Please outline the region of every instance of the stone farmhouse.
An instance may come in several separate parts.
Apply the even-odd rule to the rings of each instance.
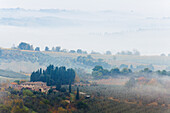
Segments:
[[[38,91],[42,92],[47,93],[50,88],[50,86],[47,86],[46,83],[42,82],[25,82],[19,85],[16,83],[11,83],[10,86],[11,87],[15,89],[22,90],[20,89],[25,88],[30,89],[34,91]]]

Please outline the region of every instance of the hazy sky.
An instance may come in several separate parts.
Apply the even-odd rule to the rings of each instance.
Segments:
[[[76,49],[81,48],[89,51],[94,50],[98,51],[103,52],[107,50],[111,50],[113,52],[117,52],[123,50],[128,50],[137,49],[143,53],[141,54],[157,54],[166,53],[166,54],[170,53],[170,48],[169,44],[170,40],[170,30],[169,26],[170,22],[169,20],[161,20],[161,18],[166,17],[170,17],[170,0],[0,0],[0,8],[18,8],[16,7],[27,9],[58,9],[79,10],[91,12],[99,11],[104,10],[112,10],[112,11],[133,13],[136,15],[141,15],[133,22],[133,17],[126,19],[126,16],[120,17],[121,21],[119,22],[119,26],[123,30],[125,25],[126,32],[129,22],[130,26],[138,29],[141,28],[159,28],[160,30],[135,31],[126,33],[119,35],[114,35],[112,36],[102,35],[106,33],[104,32],[113,33],[116,28],[115,26],[113,31],[112,27],[108,28],[104,25],[94,27],[90,28],[90,23],[88,27],[72,28],[42,28],[20,27],[16,26],[4,25],[0,25],[0,47],[9,47],[13,44],[17,44],[21,41],[25,41],[35,45],[35,46],[39,46],[42,48],[47,45],[51,47],[57,45],[59,45],[67,49]],[[160,18],[156,20],[142,21],[140,19],[145,19],[147,17],[151,17]],[[5,18],[11,15],[5,14],[1,14],[2,12],[0,14],[0,19],[4,16]],[[103,34],[99,36],[97,34],[89,35],[89,33],[99,33]],[[21,12],[19,16],[25,17],[23,16],[27,16]],[[105,21],[109,20],[109,15],[108,18],[106,17]],[[18,16],[11,18],[19,18]],[[165,29],[166,24],[166,31],[161,29]],[[114,18],[110,21],[113,22]],[[76,18],[75,14],[73,17]],[[2,19],[0,22],[2,24]]]
[[[18,7],[30,9],[50,8],[69,9],[88,10],[113,10],[132,11],[146,13],[150,13],[155,14],[153,13],[160,14],[168,15],[170,10],[169,4],[170,6],[170,0],[0,0],[0,8],[11,8]]]

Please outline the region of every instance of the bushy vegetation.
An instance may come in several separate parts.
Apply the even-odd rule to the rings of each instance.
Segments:
[[[0,96],[4,98],[2,99],[0,99],[0,113],[72,113],[77,111],[78,110],[83,110],[88,108],[88,105],[84,102],[82,101],[85,99],[77,100],[76,100],[71,97],[75,97],[75,93],[68,93],[68,91],[67,90],[63,92],[64,91],[54,91],[54,89],[50,89],[48,93],[47,94],[45,93],[34,91],[33,91],[29,89],[16,90],[11,88],[9,88],[4,92],[0,92]]]

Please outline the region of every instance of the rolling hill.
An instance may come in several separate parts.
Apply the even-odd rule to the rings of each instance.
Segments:
[[[54,52],[50,52],[52,51],[46,52],[44,51],[40,52],[12,49],[5,49],[1,48],[0,51],[0,69],[7,70],[11,70],[16,72],[20,72],[31,73],[31,72],[36,70],[39,68],[44,68],[49,65],[52,64],[56,66],[65,66],[69,68],[81,68],[91,73],[91,69],[96,65],[101,65],[106,68],[111,68],[118,67],[122,64],[129,65],[127,66],[133,65],[133,67],[140,66],[154,65],[153,66],[155,70],[161,69],[159,70],[165,69],[169,70],[170,61],[170,57],[166,56],[145,56],[125,55],[113,55],[93,54],[80,54],[74,53]]]

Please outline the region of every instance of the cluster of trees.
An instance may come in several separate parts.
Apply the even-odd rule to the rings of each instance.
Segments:
[[[157,74],[161,75],[165,75],[170,76],[170,71],[162,70],[163,71],[159,70],[158,69]]]
[[[88,54],[87,51],[83,51],[82,49],[72,50],[69,51],[65,49],[61,49],[61,47],[60,46],[52,47],[52,49],[50,49],[47,45],[45,48],[45,51],[59,52],[63,52],[68,53],[66,52],[73,53],[84,54]],[[40,51],[40,47],[37,47],[34,49],[33,45],[27,44],[29,43],[21,42],[18,47],[13,46],[12,49],[28,50],[35,51]]]
[[[65,49],[61,49],[61,47],[60,46],[54,47],[52,47],[51,51],[47,45],[45,48],[45,51],[60,52],[69,53],[73,53],[84,54],[88,54],[87,51],[83,51],[82,49],[72,50],[69,51]]]
[[[53,65],[49,65],[51,66],[48,66],[46,70],[44,70],[40,69],[35,72],[32,73],[30,79],[31,82],[42,81],[42,82],[46,82],[48,86],[57,85],[57,84],[61,85],[59,84],[64,85],[68,85],[70,83],[74,83],[76,74],[74,70],[72,68],[70,69],[65,69],[67,68],[63,66],[61,67],[54,67]]]
[[[33,47],[34,46],[24,42],[21,42],[18,47],[18,49],[25,50],[34,50]]]
[[[101,78],[110,76],[112,77],[122,75],[130,75],[128,74],[133,75],[138,75],[143,76],[147,75],[148,77],[148,73],[150,75],[155,75],[155,74],[159,75],[163,76],[162,75],[166,76],[170,76],[170,71],[163,70],[153,71],[152,69],[146,68],[143,69],[139,71],[135,71],[135,72],[130,69],[127,67],[121,68],[123,69],[116,68],[110,69],[112,70],[104,69],[102,66],[98,65],[96,66],[91,70],[93,70],[92,72],[92,76],[96,78],[94,79],[101,79]]]
[[[61,47],[60,46],[52,47],[52,49],[50,49],[47,45],[45,48],[45,51],[61,52],[70,53],[86,54],[88,54],[88,52],[87,51],[83,51],[82,49],[73,50],[69,50],[69,51],[65,49],[61,49]],[[34,49],[33,45],[27,44],[29,43],[21,42],[18,47],[11,47],[14,49],[27,50],[36,51],[40,51],[40,47],[37,47]],[[116,53],[119,55],[140,55],[140,52],[138,50],[134,50],[132,51],[123,51]],[[108,55],[112,55],[111,51],[106,51],[105,54]],[[101,53],[93,51],[89,54],[101,54]]]
[[[76,53],[77,52],[79,54],[87,54],[87,51],[84,51],[80,49],[77,49]],[[70,50],[70,54],[72,51],[74,54],[74,50]]]
[[[86,56],[88,57],[84,56],[78,56],[76,60],[76,61],[85,65],[95,67],[93,66],[100,65],[106,68],[110,68],[111,66],[111,65],[103,61],[105,60],[101,59],[95,59],[90,55]]]
[[[112,76],[123,75],[127,75],[133,72],[131,71],[133,70],[126,68],[124,68],[121,70],[118,68],[111,69],[110,71],[107,69],[102,68],[104,67],[97,65],[99,66],[95,66],[92,70],[94,70],[92,72],[92,76],[101,78],[105,76]]]
[[[47,45],[45,48],[45,51],[61,52],[70,53],[86,54],[88,54],[88,52],[87,51],[83,51],[82,49],[73,50],[69,50],[69,51],[65,49],[61,49],[61,47],[60,46],[52,47],[52,49],[50,49]],[[27,44],[29,43],[21,42],[18,47],[15,47],[15,46],[11,48],[16,49],[25,50],[29,50],[34,51],[32,50],[36,51],[40,51],[40,47],[37,47],[34,49],[33,45]],[[123,51],[116,53],[119,55],[140,55],[140,52],[136,50],[131,51],[133,52],[129,51]],[[108,55],[112,55],[111,51],[106,51],[105,54]],[[101,53],[93,51],[89,54],[101,54]]]
[[[139,56],[140,54],[141,53],[137,50],[132,50],[134,51],[123,51],[116,53],[119,55],[135,55]]]
[[[27,50],[34,51],[40,51],[40,47],[36,47],[35,50],[32,44],[31,46],[30,44],[25,42],[21,42],[18,46],[19,47],[15,47],[15,45],[12,46],[12,49]]]

